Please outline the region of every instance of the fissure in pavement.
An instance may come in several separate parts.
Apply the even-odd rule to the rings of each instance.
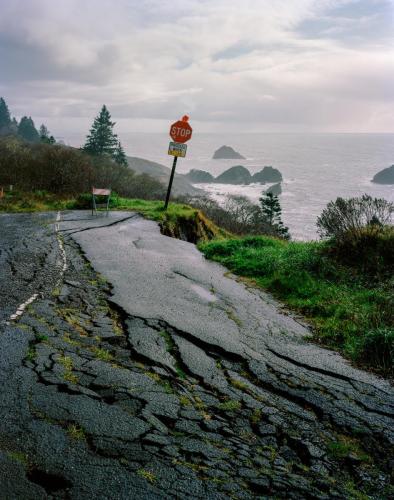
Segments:
[[[358,400],[346,400],[341,378],[336,381],[340,390],[330,392],[323,379],[328,375],[315,370],[315,377],[301,385],[298,372],[304,367],[294,364],[294,372],[289,370],[289,361],[270,351],[265,362],[241,356],[197,338],[191,332],[181,331],[163,320],[130,316],[112,301],[111,286],[93,270],[74,241],[67,236],[65,240],[68,262],[62,288],[51,292],[31,306],[19,322],[5,326],[1,339],[5,346],[4,355],[14,356],[15,364],[4,364],[0,372],[4,384],[0,409],[0,482],[3,498],[216,498],[250,498],[256,496],[286,498],[362,498],[360,491],[372,498],[390,498],[390,446],[383,412],[380,426],[370,424],[361,393]],[[377,415],[379,408],[368,408]]]

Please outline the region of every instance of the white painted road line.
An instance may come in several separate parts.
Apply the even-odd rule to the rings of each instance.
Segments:
[[[62,238],[59,232],[60,228],[61,214],[59,210],[56,219],[55,230],[61,257],[61,262],[59,262],[59,267],[61,267],[59,280],[57,282],[56,287],[60,286],[63,279],[64,274],[67,268],[67,259]],[[9,321],[14,321],[20,317],[24,312],[27,306],[31,304],[36,300],[40,293],[35,293],[27,300],[23,303],[19,305],[15,313],[9,317]]]
[[[21,316],[23,313],[26,307],[36,300],[36,298],[40,295],[37,293],[33,295],[27,300],[27,301],[22,304],[18,306],[18,308],[16,312],[10,316],[10,320],[14,320]]]
[[[57,235],[57,239],[60,251],[62,262],[58,265],[61,266],[60,275],[59,279],[57,283],[57,286],[59,286],[63,279],[64,274],[67,268],[67,261],[66,252],[65,252],[63,240],[59,232],[60,228],[60,224],[59,223],[61,219],[61,215],[60,210],[57,214],[55,229]]]

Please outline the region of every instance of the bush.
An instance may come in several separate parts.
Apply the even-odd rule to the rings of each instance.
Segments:
[[[368,331],[366,334],[349,339],[345,347],[345,349],[352,358],[361,364],[373,366],[379,368],[382,372],[391,373],[393,372],[394,349],[394,328],[377,328]]]
[[[366,279],[372,278],[378,280],[387,275],[389,276],[393,274],[394,266],[394,226],[383,226],[369,225],[355,232],[351,231],[344,234],[339,241],[333,240],[328,248],[330,253],[340,262],[350,267],[357,268],[359,272],[363,273]]]
[[[392,273],[394,268],[394,228],[391,224],[393,220],[394,204],[382,199],[373,198],[368,195],[364,195],[360,198],[353,198],[346,200],[340,197],[334,202],[330,202],[317,220],[317,224],[321,236],[331,238],[327,247],[329,257],[335,257],[337,262],[356,269],[358,274],[363,273],[367,279],[373,278],[378,279]]]
[[[265,219],[259,206],[254,204],[246,196],[240,196],[228,195],[222,207],[216,201],[208,197],[179,197],[178,201],[186,203],[202,211],[211,220],[218,226],[235,235],[253,235],[264,234],[276,236],[277,232],[276,228],[270,224]]]
[[[342,198],[337,198],[335,202],[330,202],[318,218],[317,223],[319,232],[322,237],[334,238],[338,242],[350,235],[357,236],[366,226],[376,227],[393,224],[394,204],[383,199],[373,198],[366,194],[359,198],[351,198],[346,200]]]

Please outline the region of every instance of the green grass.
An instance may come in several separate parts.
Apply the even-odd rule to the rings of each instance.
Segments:
[[[67,432],[71,439],[78,440],[84,440],[86,437],[85,432],[83,428],[75,424],[70,424],[67,428]]]
[[[107,350],[103,348],[97,347],[92,347],[91,349],[94,354],[96,358],[102,361],[109,362],[113,360],[113,355]]]
[[[225,239],[202,243],[199,246],[207,258],[220,262],[237,274],[253,280],[258,286],[269,291],[291,308],[305,316],[313,327],[315,338],[321,343],[340,350],[351,359],[361,365],[368,366],[387,375],[393,375],[394,345],[394,281],[392,277],[375,279],[366,276],[356,268],[342,265],[330,255],[328,243],[318,242],[289,242],[265,236],[257,236],[234,239]]]
[[[190,241],[206,241],[215,237],[225,236],[226,232],[217,227],[198,210],[187,205],[178,203],[170,203],[167,210],[164,212],[164,201],[150,200],[131,199],[116,197],[113,202],[114,207],[118,210],[128,210],[137,212],[149,219],[159,222],[164,234],[177,238],[186,238]]]
[[[361,461],[366,463],[371,462],[372,458],[363,450],[358,440],[344,435],[340,435],[336,441],[330,441],[327,445],[328,454],[333,458],[339,460],[344,459],[350,455],[357,457]]]
[[[18,451],[11,451],[7,452],[7,454],[11,459],[16,461],[20,463],[25,466],[28,466],[28,458],[26,454],[22,452]]]
[[[223,402],[218,405],[218,408],[223,411],[236,411],[240,409],[242,405],[240,401],[234,400],[230,400]]]
[[[226,232],[218,228],[198,210],[182,203],[170,203],[166,212],[164,208],[164,200],[147,200],[123,198],[113,193],[110,204],[110,210],[134,211],[149,219],[156,221],[160,224],[163,233],[176,238],[187,239],[194,242],[211,239],[213,237],[226,236]],[[43,191],[25,192],[13,191],[15,192],[6,192],[4,198],[0,199],[0,212],[28,212],[85,209],[91,209],[91,193],[80,194],[76,197],[63,197]]]
[[[139,469],[137,472],[137,474],[141,477],[145,479],[151,483],[154,483],[156,480],[156,475],[152,472],[148,470],[144,469]]]
[[[62,197],[43,191],[36,191],[29,193],[20,192],[16,190],[12,192],[6,192],[4,198],[0,199],[0,212],[20,213],[25,212],[48,211],[71,209],[75,201],[69,197]]]

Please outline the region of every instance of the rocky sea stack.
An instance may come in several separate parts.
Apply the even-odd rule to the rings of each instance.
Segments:
[[[256,173],[252,176],[252,182],[259,183],[264,183],[281,182],[283,179],[281,172],[277,169],[272,167],[273,166],[265,166],[262,170]]]
[[[256,173],[252,176],[247,168],[241,165],[237,165],[226,170],[216,178],[213,177],[211,173],[197,169],[192,169],[189,173],[184,176],[190,183],[215,183],[239,185],[247,185],[253,183],[258,183],[262,184],[269,183],[277,183],[269,188],[274,194],[280,194],[281,190],[280,182],[284,179],[280,171],[270,166],[266,166],[260,171]]]
[[[214,152],[213,159],[246,159],[241,154],[235,151],[232,147],[224,145]]]
[[[214,177],[208,172],[202,170],[196,169],[192,169],[189,173],[184,176],[192,183],[210,183],[215,181]]]
[[[250,184],[252,181],[252,177],[249,171],[244,167],[239,165],[230,168],[218,176],[215,180],[216,183],[229,184],[235,184],[239,185],[244,184]]]
[[[281,183],[278,183],[271,186],[271,187],[266,190],[266,194],[270,193],[276,196],[280,195],[282,192]]]
[[[394,184],[394,165],[384,169],[379,172],[373,177],[372,182],[379,184]]]

